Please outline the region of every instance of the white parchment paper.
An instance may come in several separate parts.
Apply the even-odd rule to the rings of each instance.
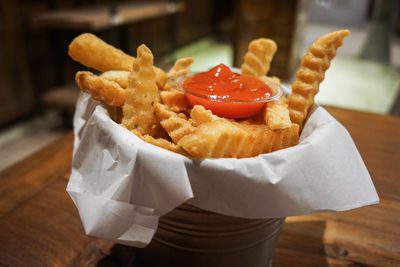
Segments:
[[[203,209],[227,215],[249,218],[270,218],[309,214],[324,211],[341,211],[376,203],[379,199],[369,174],[347,130],[321,107],[314,107],[300,137],[300,142],[297,146],[252,158],[238,159],[191,159],[144,142],[128,131],[111,120],[106,109],[99,103],[83,92],[78,101],[74,119],[75,137],[71,176],[67,190],[77,207],[86,233],[89,235],[133,246],[142,247],[150,242],[157,228],[159,217],[185,202]]]

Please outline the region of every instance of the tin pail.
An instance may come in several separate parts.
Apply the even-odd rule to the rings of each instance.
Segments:
[[[264,267],[269,265],[273,251],[285,218],[257,219],[249,219],[227,216],[203,210],[188,204],[184,204],[169,213],[161,217],[157,231],[152,241],[146,248],[138,249],[135,259],[135,266],[175,266],[193,266],[210,267],[215,266],[244,267]]]

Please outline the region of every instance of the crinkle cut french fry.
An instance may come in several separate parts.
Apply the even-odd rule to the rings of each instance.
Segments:
[[[195,157],[200,158],[225,157],[225,152],[227,147],[229,147],[231,140],[243,140],[243,138],[233,138],[237,134],[243,133],[236,127],[228,127],[224,122],[213,121],[215,122],[211,122],[202,124],[195,128],[195,131],[182,137],[178,142],[188,153]],[[235,155],[231,155],[232,157]]]
[[[215,115],[214,116],[210,110],[206,110],[203,106],[199,105],[195,105],[192,109],[190,115],[190,116],[195,124],[198,125],[209,122],[217,120],[222,118]]]
[[[168,107],[171,111],[178,113],[187,111],[190,107],[189,103],[187,101],[185,94],[182,92],[172,88],[168,90],[160,91],[160,96],[163,104]]]
[[[254,40],[249,44],[248,51],[245,55],[244,59],[244,63],[242,64],[241,69],[242,74],[243,74],[259,78],[264,76],[268,73],[272,59],[277,49],[277,45],[273,40],[265,38],[260,38],[255,40]]]
[[[173,112],[163,105],[158,103],[155,107],[155,111],[156,115],[160,122],[160,123],[165,130],[174,142],[177,143],[184,136],[194,131],[195,127],[185,118],[174,112]]]
[[[186,151],[184,150],[178,145],[167,140],[163,138],[155,138],[149,135],[142,135],[139,131],[135,130],[130,131],[133,133],[141,139],[146,142],[157,146],[168,150],[173,152],[181,154],[186,156],[188,155]]]
[[[159,89],[161,89],[165,86],[167,79],[167,74],[161,69],[157,67],[154,67],[154,68],[156,75],[156,83]]]
[[[320,84],[324,79],[325,72],[329,68],[331,60],[335,57],[337,49],[342,45],[344,37],[349,35],[351,31],[345,30],[342,30],[333,32],[319,38],[310,47],[302,60],[301,67],[297,72],[296,79],[292,86],[292,93],[289,97],[288,102],[291,120],[292,122],[296,123],[302,128],[310,108],[314,103],[314,96],[318,93]]]
[[[167,106],[171,110],[175,112],[186,112],[190,107],[188,102],[184,93],[175,89],[177,86],[176,81],[179,77],[183,77],[190,72],[190,65],[193,63],[194,59],[190,57],[178,59],[168,73],[167,78],[167,82],[160,94],[163,104]]]
[[[265,118],[265,122],[270,129],[275,130],[279,129],[288,128],[291,126],[290,114],[289,113],[288,106],[286,102],[286,98],[281,98],[281,99],[267,103],[266,107]]]
[[[150,50],[144,45],[140,45],[137,50],[137,57],[134,61],[133,65],[133,69],[129,77],[129,85],[126,91],[126,99],[123,108],[123,116],[122,123],[130,130],[137,129],[141,134],[145,135],[147,134],[157,138],[161,127],[155,115],[154,107],[159,101],[159,95],[158,88],[155,81],[156,77],[153,65],[153,56]]]
[[[76,73],[75,79],[77,83],[81,90],[88,93],[95,99],[106,103],[111,106],[122,107],[125,101],[125,90],[120,87],[116,82],[110,81],[100,77],[96,76],[92,73],[87,71],[81,71]]]
[[[184,76],[190,73],[190,67],[193,62],[194,62],[194,58],[190,57],[185,57],[187,58],[182,58],[177,60],[174,65],[170,70],[168,73],[168,76]]]
[[[195,106],[192,110],[191,117],[196,127],[190,132],[185,134],[179,139],[178,144],[194,157],[203,158],[209,158],[232,157],[236,158],[251,157],[270,152],[297,144],[298,140],[298,125],[293,124],[289,127],[284,129],[272,130],[266,125],[260,124],[251,124],[232,121],[214,115],[209,111],[205,110],[203,106]]]
[[[226,120],[216,120],[198,125],[193,132],[182,137],[178,143],[180,145],[190,154],[195,157],[202,158],[224,158],[228,157],[239,158],[256,156],[261,153],[266,153],[265,149],[268,149],[268,144],[264,142],[271,138],[273,132],[266,127],[260,128],[259,126],[256,132],[248,126],[255,126],[253,125],[246,125],[228,121]]]

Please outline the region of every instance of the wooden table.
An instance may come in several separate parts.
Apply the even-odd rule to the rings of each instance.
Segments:
[[[280,236],[273,258],[273,266],[315,266],[338,265],[367,266],[400,266],[400,117],[378,115],[335,108],[326,108],[350,131],[372,177],[381,200],[379,204],[339,213],[326,213],[315,215],[294,217],[288,218]],[[70,173],[73,136],[69,133],[43,150],[1,172],[0,179],[0,266],[132,266],[134,258],[134,248],[114,244],[111,242],[86,236],[83,231],[77,210],[65,190]]]

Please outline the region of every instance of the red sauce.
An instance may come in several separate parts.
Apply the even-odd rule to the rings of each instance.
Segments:
[[[266,103],[257,103],[257,101],[261,101],[271,96],[273,91],[263,82],[256,78],[232,72],[227,66],[221,64],[206,72],[200,73],[187,78],[183,84],[183,88],[188,92],[186,96],[189,102],[193,106],[199,104],[212,111],[216,115],[228,118],[245,118],[257,114]],[[250,103],[224,102],[225,101],[236,101],[248,102]]]

